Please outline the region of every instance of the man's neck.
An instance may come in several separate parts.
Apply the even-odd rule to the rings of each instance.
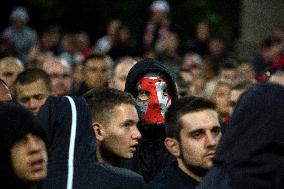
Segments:
[[[34,183],[32,184],[27,188],[32,189],[39,189],[40,188],[40,184],[38,183]]]
[[[96,150],[96,157],[98,162],[108,164],[114,166],[119,166],[120,164],[120,159],[119,159],[115,157],[110,153],[106,153],[102,152],[101,147],[100,149],[99,145],[97,145]]]
[[[179,169],[192,178],[197,181],[200,182],[202,181],[203,177],[197,175],[190,171],[181,159],[177,159],[178,163],[178,165]]]

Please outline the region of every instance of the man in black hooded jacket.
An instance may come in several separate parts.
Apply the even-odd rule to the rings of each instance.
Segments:
[[[208,173],[201,184],[197,189],[274,189],[284,189],[284,118],[283,114],[284,110],[284,87],[277,84],[268,84],[255,84],[246,92],[241,97],[236,107],[225,133],[222,137],[217,150],[213,167]]]
[[[45,131],[39,121],[33,116],[31,112],[27,110],[22,106],[7,102],[1,102],[0,105],[0,167],[0,176],[1,180],[0,184],[0,188],[23,189],[40,189],[42,182],[46,177],[47,171],[47,155],[46,146],[48,143]]]
[[[121,165],[131,169],[137,172],[143,176],[145,181],[148,182],[152,180],[165,166],[170,164],[175,159],[166,149],[164,145],[165,134],[164,117],[166,110],[171,103],[177,99],[177,91],[175,82],[171,74],[167,68],[157,61],[152,59],[146,59],[138,62],[133,66],[129,72],[126,80],[125,91],[131,93],[136,98],[138,114],[140,119],[140,122],[138,126],[142,136],[137,152],[132,160],[125,165]]]

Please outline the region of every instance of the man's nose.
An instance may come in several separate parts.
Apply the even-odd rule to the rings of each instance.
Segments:
[[[211,133],[207,133],[206,136],[206,147],[215,147],[217,144],[217,137],[215,136]]]
[[[36,114],[39,108],[38,101],[35,99],[31,98],[28,103],[27,106],[27,108],[35,114]]]
[[[133,128],[132,137],[134,139],[141,139],[141,134],[138,128],[136,126]]]
[[[28,106],[30,109],[34,109],[36,107],[36,103],[37,104],[35,99],[31,98],[31,100],[30,98],[28,102]]]
[[[36,152],[41,150],[41,146],[38,139],[33,135],[32,134],[28,134],[27,140],[30,151],[32,154],[32,152]]]

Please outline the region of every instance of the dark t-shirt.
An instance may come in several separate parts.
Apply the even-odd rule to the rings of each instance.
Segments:
[[[162,171],[159,175],[154,178],[154,180],[149,183],[147,187],[149,189],[188,189],[195,188],[199,183],[191,177],[186,174],[181,170],[179,168],[177,162],[173,162],[173,163],[164,169]]]

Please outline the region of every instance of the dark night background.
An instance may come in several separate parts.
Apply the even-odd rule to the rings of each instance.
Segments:
[[[117,17],[122,19],[124,23],[130,26],[132,35],[135,39],[139,38],[144,27],[144,23],[148,16],[148,8],[153,0],[1,0],[0,7],[0,30],[2,31],[9,23],[9,16],[13,8],[20,5],[26,7],[29,13],[30,17],[29,25],[39,32],[49,25],[54,24],[59,24],[62,28],[63,32],[83,31],[87,31],[90,35],[93,43],[104,34],[106,26],[109,20]],[[211,27],[211,33],[214,35],[218,34],[224,37],[229,45],[237,39],[239,34],[239,24],[240,4],[240,0],[220,0],[216,1],[208,0],[168,0],[171,7],[170,16],[172,20],[175,30],[180,34],[181,42],[191,38],[194,34],[194,28],[197,22],[203,20],[208,20]]]

